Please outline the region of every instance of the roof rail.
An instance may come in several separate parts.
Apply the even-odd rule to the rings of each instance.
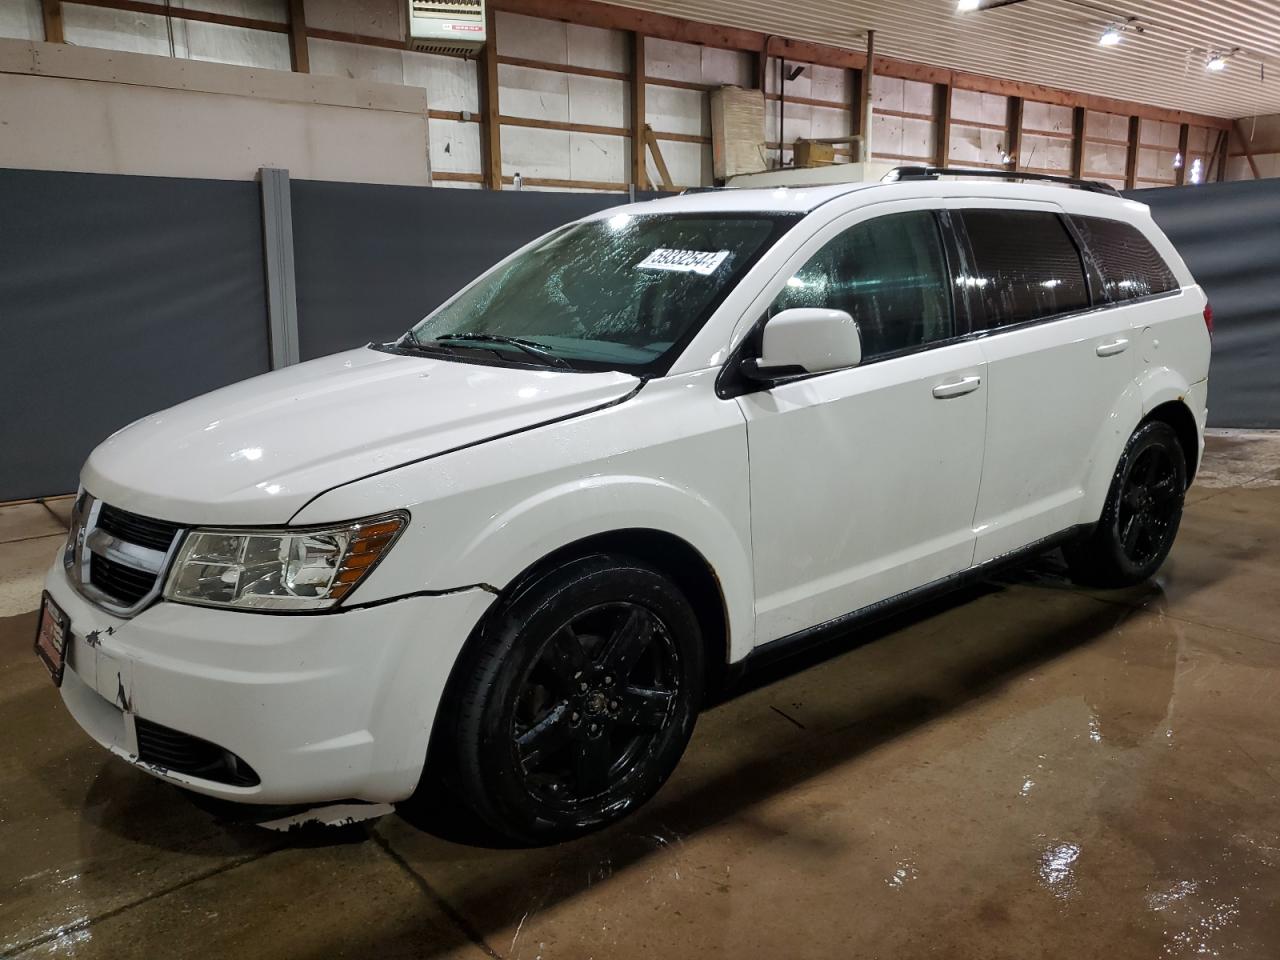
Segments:
[[[906,180],[937,179],[942,176],[964,176],[1011,180],[1051,182],[1092,192],[1120,196],[1119,190],[1104,182],[1056,175],[1013,170],[1006,170],[920,166],[899,166],[888,172],[881,182],[894,182]]]

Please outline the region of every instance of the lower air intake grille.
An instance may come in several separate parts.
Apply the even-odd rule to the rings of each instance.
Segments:
[[[261,779],[248,764],[233,753],[212,743],[135,716],[135,725],[140,760],[174,772],[229,785],[246,787],[259,785]]]
[[[90,583],[95,587],[122,605],[128,606],[137,603],[151,591],[155,584],[156,575],[124,565],[97,554],[92,554],[90,558]]]

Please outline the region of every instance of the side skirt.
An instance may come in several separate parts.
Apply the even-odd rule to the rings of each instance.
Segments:
[[[1016,566],[1074,539],[1084,536],[1093,528],[1093,524],[1081,524],[1041,539],[1014,551],[990,559],[962,571],[866,606],[828,621],[758,646],[745,657],[730,667],[731,680],[735,680],[747,672],[776,662],[819,644],[835,635],[882,619],[986,579],[1002,570]]]

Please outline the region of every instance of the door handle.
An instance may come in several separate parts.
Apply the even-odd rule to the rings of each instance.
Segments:
[[[1117,355],[1125,351],[1128,347],[1129,343],[1128,339],[1120,338],[1113,341],[1101,344],[1096,347],[1096,354],[1100,357],[1107,357]]]
[[[975,391],[981,384],[981,376],[969,376],[958,380],[933,386],[932,393],[935,399],[948,399],[958,397]]]

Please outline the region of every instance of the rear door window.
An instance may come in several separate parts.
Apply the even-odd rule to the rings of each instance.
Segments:
[[[1062,221],[1055,213],[1029,210],[990,210],[968,209],[957,212],[967,235],[972,256],[970,274],[959,278],[986,310],[979,312],[977,328],[993,329],[1049,318],[1086,309],[1091,305],[1080,252]]]
[[[1105,300],[1119,302],[1167,292],[1179,288],[1179,283],[1166,263],[1147,238],[1133,225],[1119,221],[1095,217],[1071,216],[1072,223],[1088,248],[1102,275],[1102,293]]]

